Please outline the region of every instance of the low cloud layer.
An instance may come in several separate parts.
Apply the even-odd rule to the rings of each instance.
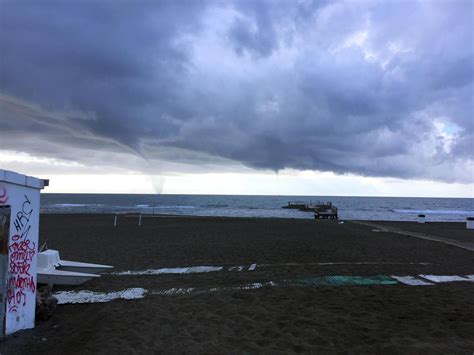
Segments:
[[[0,148],[94,166],[124,166],[128,161],[109,157],[134,156],[147,162],[149,168],[131,159],[132,169],[152,170],[161,161],[197,165],[217,162],[223,166],[238,163],[252,168],[278,170],[286,168],[366,175],[468,182],[473,182],[474,122],[473,78],[474,74],[473,3],[469,1],[432,2],[294,1],[52,1],[10,1],[0,0],[0,17]]]

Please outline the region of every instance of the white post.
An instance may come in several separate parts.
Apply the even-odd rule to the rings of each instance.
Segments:
[[[117,223],[117,215],[115,215],[114,220],[114,227],[116,227]]]
[[[141,227],[142,216],[141,212],[139,215],[139,219],[138,226]]]
[[[7,268],[0,268],[1,275],[0,279],[2,283],[0,292],[3,292],[0,302],[3,314],[0,320],[3,324],[2,335],[7,335],[23,329],[33,328],[35,324],[36,290],[37,278],[37,263],[39,226],[40,190],[47,186],[47,181],[0,169],[0,206],[2,206],[1,227],[2,254],[1,261],[6,261]],[[9,222],[7,216],[7,210],[9,210]]]
[[[467,217],[466,220],[466,228],[469,229],[474,229],[474,217]]]

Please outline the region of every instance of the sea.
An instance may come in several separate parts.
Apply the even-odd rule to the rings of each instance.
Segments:
[[[419,214],[425,214],[425,221],[465,221],[467,217],[474,217],[474,198],[423,198],[401,197],[352,197],[330,196],[253,196],[231,195],[194,195],[140,194],[64,194],[42,193],[41,198],[41,213],[128,213],[205,216],[251,217],[258,218],[287,218],[314,219],[313,213],[281,208],[291,201],[303,201],[307,203],[330,202],[338,209],[339,220],[358,220],[416,221]]]

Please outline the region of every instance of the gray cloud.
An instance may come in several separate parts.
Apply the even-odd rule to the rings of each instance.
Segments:
[[[474,45],[472,31],[473,4],[469,1],[437,2],[387,2],[237,1],[233,2],[193,1],[45,1],[2,1],[0,5],[0,108],[0,148],[91,164],[118,167],[130,164],[130,169],[147,170],[158,160],[207,165],[212,158],[224,166],[233,162],[260,169],[306,169],[366,175],[473,182],[473,110]],[[113,153],[125,161],[109,158]]]

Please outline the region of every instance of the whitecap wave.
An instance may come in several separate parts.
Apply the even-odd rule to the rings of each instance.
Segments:
[[[411,214],[430,214],[449,215],[474,215],[474,211],[470,210],[423,210],[403,209],[394,209],[393,211],[398,213]]]
[[[82,204],[64,203],[57,203],[59,204],[54,204],[51,206],[56,207],[64,208],[75,207],[81,207],[88,206],[88,204]]]
[[[168,206],[155,206],[155,209],[192,209],[196,208],[195,206],[185,205],[170,205]]]

